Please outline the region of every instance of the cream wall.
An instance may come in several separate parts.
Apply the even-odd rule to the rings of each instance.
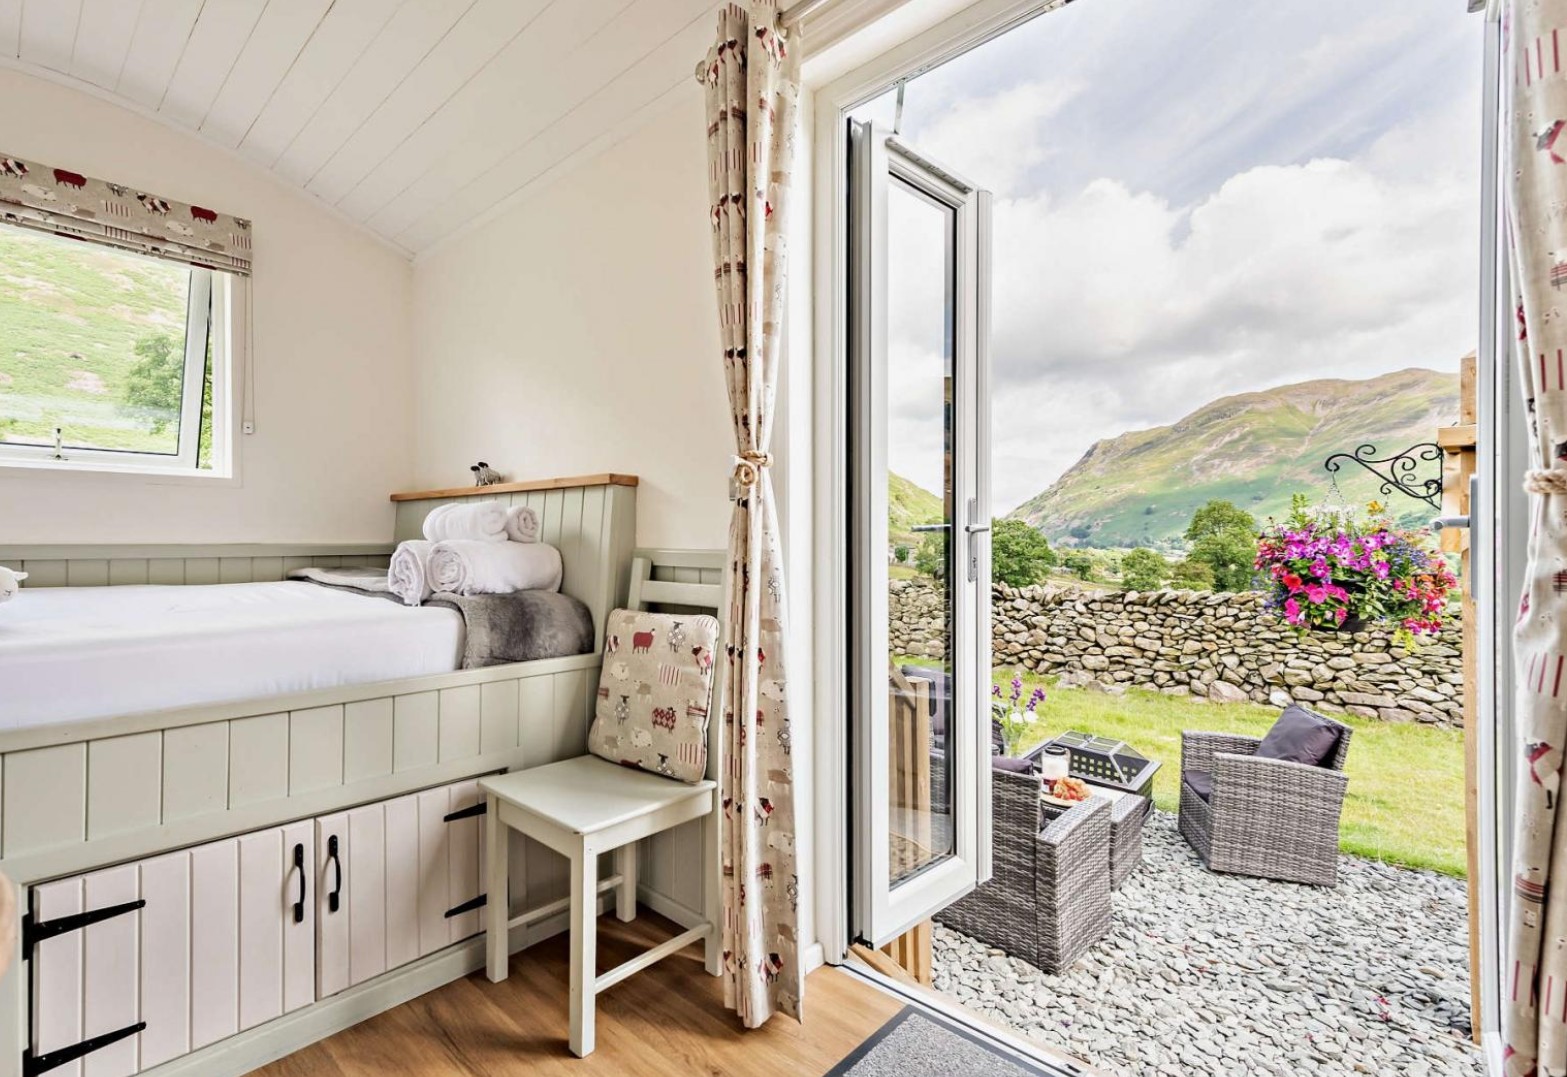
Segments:
[[[726,541],[728,457],[733,452],[719,356],[707,207],[703,106],[695,83],[679,102],[628,137],[492,220],[418,258],[413,273],[418,396],[414,432],[417,484],[443,486],[468,482],[467,466],[482,458],[509,476],[523,478],[613,471],[639,474],[638,542],[646,546],[717,547]]]
[[[0,468],[0,543],[155,542],[388,541],[393,523],[387,494],[406,485],[412,473],[411,265],[406,258],[222,150],[96,97],[12,70],[0,69],[0,100],[16,103],[0,126],[0,150],[253,219],[255,269],[252,284],[255,435],[238,437],[242,477],[233,484]]]

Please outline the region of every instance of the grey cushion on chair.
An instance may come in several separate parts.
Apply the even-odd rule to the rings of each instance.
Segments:
[[[1213,776],[1211,771],[1203,770],[1185,770],[1182,774],[1182,780],[1201,800],[1207,803],[1211,803],[1213,790]]]
[[[1338,743],[1339,729],[1326,719],[1297,704],[1290,704],[1283,712],[1257,748],[1255,755],[1260,758],[1281,760],[1313,766],[1322,766],[1331,758]]]

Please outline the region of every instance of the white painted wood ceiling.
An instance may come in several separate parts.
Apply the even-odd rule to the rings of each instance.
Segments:
[[[0,62],[75,79],[237,153],[331,205],[409,254],[418,253],[579,158],[621,137],[688,83],[711,38],[716,0],[0,0]]]

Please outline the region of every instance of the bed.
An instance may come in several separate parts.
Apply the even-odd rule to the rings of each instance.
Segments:
[[[456,670],[460,628],[452,610],[408,610],[386,601],[283,580],[299,567],[385,566],[396,541],[417,536],[426,512],[475,493],[458,489],[395,496],[395,529],[387,542],[348,546],[0,546],[0,564],[30,573],[25,592],[8,607],[32,638],[0,635],[0,668],[12,686],[0,701],[0,870],[18,887],[26,924],[22,958],[0,980],[0,1072],[221,1077],[249,1070],[483,965],[477,910],[487,896],[466,892],[481,875],[475,779],[583,754],[594,702],[605,616],[625,596],[635,563],[645,579],[713,583],[722,575],[719,554],[635,550],[635,477],[604,475],[493,487],[480,495],[535,508],[542,538],[562,551],[563,592],[583,602],[594,620],[593,653]],[[510,855],[513,950],[564,931],[565,872],[548,851],[515,842]],[[638,891],[644,904],[686,926],[702,920],[699,834],[677,834],[643,849]],[[181,683],[177,706],[145,687],[152,667]],[[349,880],[340,911],[325,904],[337,873]],[[132,911],[83,929],[79,918],[105,909]],[[91,637],[62,626],[86,613],[97,625]],[[197,894],[220,903],[197,917]],[[157,955],[191,955],[148,968]],[[236,628],[235,599],[249,610]]]
[[[463,623],[457,611],[435,605],[414,607],[298,581],[187,586],[156,585],[26,589],[0,610],[0,667],[5,673],[5,690],[0,695],[0,730],[243,700],[449,672],[458,669],[463,646]]]

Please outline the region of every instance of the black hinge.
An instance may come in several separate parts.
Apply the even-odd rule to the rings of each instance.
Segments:
[[[487,895],[482,894],[477,897],[464,902],[448,910],[444,914],[445,918],[453,918],[483,907],[487,904]]]
[[[135,901],[42,921],[38,920],[30,913],[24,916],[22,928],[23,960],[31,960],[36,945],[51,938],[78,930],[144,908],[146,900]]]
[[[30,1048],[23,1052],[23,1077],[34,1077],[74,1061],[143,1031],[147,1026],[144,1021],[127,1027],[87,1039],[70,1046],[35,1056]]]
[[[474,805],[444,815],[444,822],[450,822],[475,817],[486,814],[487,810],[487,801],[482,801]]]

